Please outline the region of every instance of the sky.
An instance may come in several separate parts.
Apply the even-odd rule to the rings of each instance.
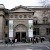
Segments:
[[[0,4],[4,4],[5,8],[11,9],[15,7],[16,6],[22,5],[25,6],[37,6],[41,5],[40,1],[42,0],[0,0]]]

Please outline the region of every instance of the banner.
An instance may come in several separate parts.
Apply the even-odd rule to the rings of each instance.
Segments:
[[[13,20],[9,20],[9,37],[13,37]]]
[[[28,30],[28,35],[29,37],[33,37],[33,20],[28,20],[28,27],[29,25]]]

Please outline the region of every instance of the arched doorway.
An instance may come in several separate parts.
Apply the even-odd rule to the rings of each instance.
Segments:
[[[17,40],[17,42],[26,41],[26,39],[27,27],[26,26],[22,24],[18,24],[15,28],[15,37]]]

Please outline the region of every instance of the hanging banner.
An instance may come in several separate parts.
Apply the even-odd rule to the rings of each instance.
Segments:
[[[13,20],[9,20],[9,37],[13,37]]]
[[[33,37],[33,20],[28,20],[28,27],[29,25],[28,30],[28,35],[29,37]]]

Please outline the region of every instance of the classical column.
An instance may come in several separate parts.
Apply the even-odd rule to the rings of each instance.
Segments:
[[[0,40],[4,39],[3,38],[3,16],[0,16]]]

